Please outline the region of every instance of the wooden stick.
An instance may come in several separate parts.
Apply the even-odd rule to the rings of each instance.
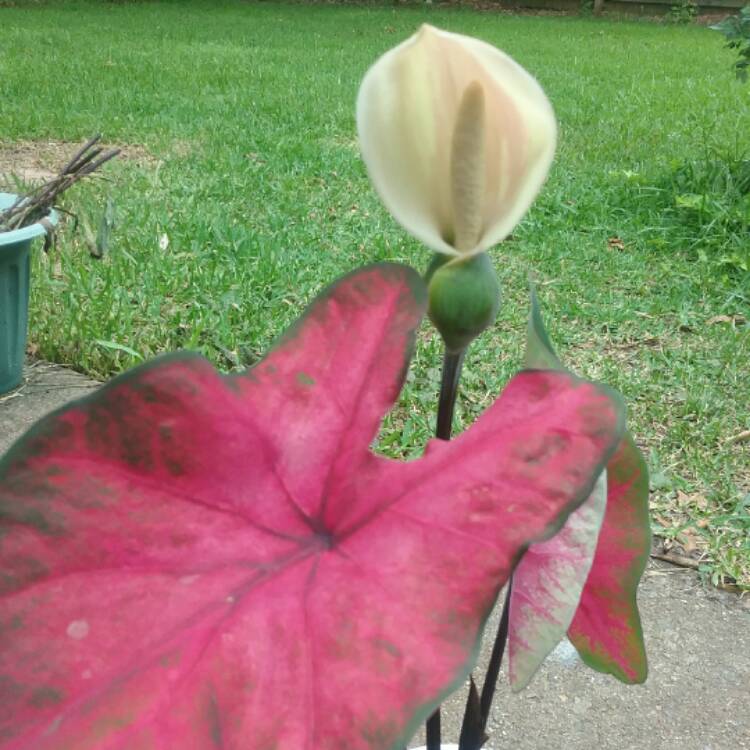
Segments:
[[[651,552],[651,557],[655,559],[666,561],[678,566],[698,570],[700,565],[700,561],[694,559],[680,554],[667,552]]]

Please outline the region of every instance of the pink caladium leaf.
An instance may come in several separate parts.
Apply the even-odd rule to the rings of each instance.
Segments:
[[[607,465],[608,498],[606,511],[593,564],[567,635],[586,664],[599,671],[611,674],[625,683],[641,683],[647,678],[647,661],[636,597],[637,587],[648,561],[651,539],[648,500],[649,483],[645,461],[630,435],[626,434]]]
[[[281,748],[361,750],[402,746],[417,726],[467,674],[486,618],[505,579],[528,543],[550,536],[583,500],[623,434],[622,406],[611,392],[562,373],[521,372],[473,427],[451,443],[433,441],[421,459],[405,463],[376,456],[370,448],[383,414],[397,398],[424,306],[424,286],[414,271],[386,263],[353,273],[324,292],[262,362],[242,375],[223,376],[197,354],[174,354],[139,367],[36,425],[0,462],[0,744],[3,750],[259,750]]]
[[[567,633],[584,662],[596,670],[611,674],[625,683],[643,682],[647,675],[647,663],[640,619],[636,599],[637,587],[648,560],[651,539],[648,506],[648,476],[645,460],[627,431],[606,467],[607,498],[605,514],[598,535],[596,550],[576,607],[569,591],[561,592],[558,601],[557,622],[573,617]],[[552,347],[543,324],[536,294],[532,289],[532,308],[528,331],[526,358],[526,366],[565,371]],[[545,569],[535,574],[555,581],[557,567],[564,562],[565,554],[524,558],[521,564]],[[556,544],[556,537],[545,544]],[[529,590],[528,595],[533,600],[535,594]],[[592,526],[590,533],[595,535],[596,529]],[[559,630],[560,639],[565,630]]]
[[[584,503],[570,515],[560,531],[549,540],[531,545],[514,571],[509,605],[508,650],[508,668],[510,684],[515,692],[526,687],[539,667],[566,634],[576,612],[581,595],[592,565],[607,502],[606,470],[598,477],[594,490]]]

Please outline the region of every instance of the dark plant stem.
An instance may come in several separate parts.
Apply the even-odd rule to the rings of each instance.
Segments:
[[[508,634],[510,593],[512,581],[509,582],[499,625],[492,651],[480,697],[476,695],[473,679],[471,681],[471,687],[464,713],[459,744],[459,750],[479,750],[487,740],[486,728],[497,683]]]
[[[443,363],[441,386],[438,408],[437,420],[436,437],[445,440],[449,440],[451,435],[454,410],[460,376],[464,358],[465,349],[457,353],[445,352]]]
[[[441,717],[440,708],[438,707],[434,713],[429,718],[426,723],[426,750],[441,750]]]
[[[509,581],[499,625],[479,700],[479,714],[468,704],[463,723],[470,722],[476,726],[462,726],[462,739],[475,747],[464,748],[462,745],[461,750],[479,750],[486,738],[485,731],[499,675],[508,635],[509,617],[509,609],[512,581]],[[445,352],[438,409],[436,435],[440,439],[449,440],[451,436],[454,411],[465,350],[457,353]],[[439,707],[426,722],[426,750],[441,750],[441,716]]]
[[[436,437],[445,440],[450,440],[451,434],[455,403],[457,395],[460,376],[465,353],[465,349],[457,353],[446,351],[444,355],[440,393],[438,405]],[[439,706],[426,723],[426,750],[441,750],[441,720],[440,709]]]
[[[512,578],[508,583],[504,604],[490,660],[481,693],[480,702],[481,711],[484,718],[485,729],[496,687],[505,647],[507,642],[509,622],[509,611],[512,583]]]
[[[472,675],[470,679],[468,696],[460,733],[458,746],[459,750],[477,750],[483,746],[487,738],[485,731],[485,720],[481,712],[480,698]]]

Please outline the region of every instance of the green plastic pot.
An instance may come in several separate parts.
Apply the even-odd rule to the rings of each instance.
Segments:
[[[33,240],[46,234],[48,228],[39,223],[9,232],[0,232],[0,395],[21,384],[27,337],[30,277],[30,251]],[[16,201],[16,195],[0,192],[0,210],[8,207]],[[48,222],[54,226],[57,222],[57,215],[53,210],[47,217]]]

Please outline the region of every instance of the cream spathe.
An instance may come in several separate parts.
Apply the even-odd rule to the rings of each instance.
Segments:
[[[389,211],[408,231],[436,252],[463,257],[481,253],[507,236],[528,209],[548,174],[556,143],[556,120],[548,99],[534,78],[503,52],[477,39],[447,32],[425,25],[411,38],[383,55],[366,73],[357,100],[357,121],[361,150],[372,181]]]

